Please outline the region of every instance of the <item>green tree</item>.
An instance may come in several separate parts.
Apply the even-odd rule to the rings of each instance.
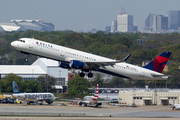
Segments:
[[[171,78],[170,76],[170,81],[173,86],[174,87],[179,88],[180,82],[179,80],[180,76],[180,70],[179,69],[173,72]]]
[[[129,48],[133,45],[134,45],[133,41],[127,37],[119,37],[121,38],[117,38],[116,41],[118,43],[120,43],[127,46]]]
[[[80,98],[84,97],[84,96],[89,94],[89,89],[87,88],[90,88],[90,82],[86,79],[82,77],[80,77],[80,76],[76,74],[74,78],[72,80],[68,81],[67,86],[68,84],[68,88],[67,92],[68,90],[68,95],[71,97],[80,97]]]
[[[22,82],[21,81],[20,87],[21,91],[22,91],[30,93],[31,91],[31,93],[36,92],[42,92],[42,85],[37,82],[37,81],[30,80],[26,80]]]
[[[9,74],[3,77],[1,81],[2,81],[1,84],[1,91],[4,92],[12,92],[13,91],[13,87],[12,82],[15,81],[19,86],[21,84],[22,78],[21,77],[11,73],[12,74]]]
[[[100,73],[97,73],[94,78],[94,81],[92,81],[92,86],[94,86],[96,88],[98,82],[99,86],[101,86],[102,88],[103,84],[103,80],[102,77]]]
[[[9,74],[2,78],[1,82],[0,80],[1,90],[3,92],[13,92],[13,87],[12,83],[14,80],[17,84],[21,92],[42,92],[42,86],[36,81],[28,80],[22,81],[22,78],[21,77],[11,73],[12,74]]]
[[[40,76],[37,78],[37,82],[41,84],[42,86],[42,91],[45,92],[53,92],[53,87],[51,86],[54,86],[56,82],[56,78],[53,77],[49,75],[42,75],[44,76]]]
[[[118,88],[126,86],[125,85],[125,83],[123,79],[119,77],[113,76],[113,78],[111,82],[109,83],[111,86],[112,87]]]

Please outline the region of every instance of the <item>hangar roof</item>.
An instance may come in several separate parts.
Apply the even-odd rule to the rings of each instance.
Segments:
[[[30,65],[1,65],[0,68],[0,74],[7,74],[11,73],[18,74],[34,74],[32,73],[39,74],[46,74],[46,73],[41,67],[37,65],[32,65],[34,66]]]
[[[58,61],[53,60],[45,58],[39,58],[39,59],[35,61],[32,65],[38,65],[40,63],[38,62],[42,62],[47,66],[58,66]]]

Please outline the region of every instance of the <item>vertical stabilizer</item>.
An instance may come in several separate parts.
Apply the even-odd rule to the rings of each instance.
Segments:
[[[15,81],[13,81],[13,93],[21,93]]]
[[[155,71],[161,73],[162,73],[163,70],[165,66],[168,61],[171,54],[171,52],[165,51],[164,52],[153,60],[148,64],[145,66],[142,67],[153,71]]]
[[[99,85],[97,82],[97,87],[95,96],[94,97],[98,98]]]

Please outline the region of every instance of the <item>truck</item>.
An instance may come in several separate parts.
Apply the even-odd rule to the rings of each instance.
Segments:
[[[0,104],[2,102],[3,96],[4,95],[0,95]]]
[[[14,97],[13,99],[12,95],[3,94],[2,101],[2,103],[14,103]]]
[[[3,95],[2,99],[2,103],[8,103],[8,98],[7,97]]]
[[[11,97],[7,97],[8,101],[8,103],[14,103],[14,99],[11,95]]]

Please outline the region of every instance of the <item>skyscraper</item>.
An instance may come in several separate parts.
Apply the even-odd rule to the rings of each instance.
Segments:
[[[123,7],[122,6],[118,13],[117,18],[117,31],[120,32],[133,32],[133,15],[130,15],[126,14],[126,13]]]
[[[162,15],[158,15],[152,14],[150,13],[146,19],[145,22],[145,30],[159,31],[157,32],[159,32],[163,30],[167,30],[168,28],[168,17]]]
[[[113,20],[112,22],[111,31],[113,33],[117,31],[117,20]]]
[[[180,27],[180,11],[176,10],[172,10],[174,11],[168,11],[168,28],[171,29],[178,30],[178,27]]]
[[[153,21],[154,23],[153,18],[154,14],[152,14],[150,13],[146,19],[145,22],[145,30],[153,30]]]
[[[168,30],[168,17],[162,15],[158,15],[157,18],[157,30],[159,31],[164,30]]]

